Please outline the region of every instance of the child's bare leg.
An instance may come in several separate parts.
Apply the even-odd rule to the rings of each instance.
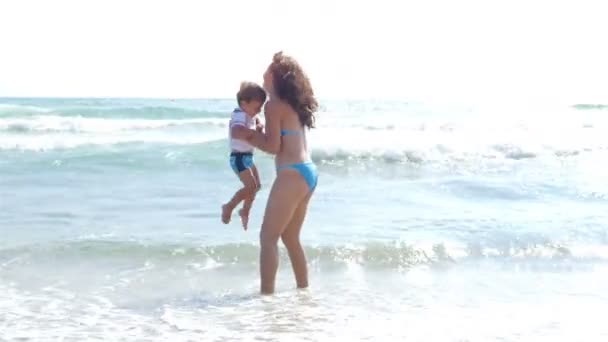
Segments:
[[[256,190],[256,186],[255,179],[251,171],[248,169],[239,173],[239,178],[244,185],[241,189],[236,192],[231,199],[231,200],[222,206],[222,222],[225,224],[229,223],[231,218],[232,212],[237,205],[242,201],[253,196]]]
[[[241,218],[241,220],[244,230],[248,230],[248,223],[250,210],[252,206],[252,204],[255,198],[255,194],[254,196],[246,198],[243,203],[243,207],[239,210],[239,215]]]
[[[245,199],[243,203],[244,203],[242,208],[239,212],[244,230],[247,230],[248,226],[249,213],[256,195],[257,191],[259,191],[260,187],[259,175],[257,169],[254,165],[251,169],[252,174],[255,180],[256,185],[256,189],[252,196]]]
[[[256,166],[254,164],[251,169],[252,171],[253,176],[255,179],[256,184],[257,186],[257,190],[256,192],[260,190],[261,186],[261,183],[258,171]]]

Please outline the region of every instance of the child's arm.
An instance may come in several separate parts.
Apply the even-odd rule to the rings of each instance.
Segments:
[[[231,127],[231,134],[233,138],[243,140],[249,140],[255,131],[255,130],[248,129],[248,128],[243,125],[234,125],[232,126]]]
[[[235,112],[237,113],[233,113],[231,119],[230,124],[230,128],[231,134],[234,138],[239,139],[246,140],[246,135],[245,137],[241,137],[244,131],[242,130],[247,130],[246,125],[246,114],[241,112]]]

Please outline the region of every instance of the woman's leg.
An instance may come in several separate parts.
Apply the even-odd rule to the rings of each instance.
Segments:
[[[274,292],[276,272],[277,272],[279,260],[278,249],[278,240],[285,230],[299,204],[308,192],[308,187],[306,183],[299,174],[294,170],[286,169],[280,171],[271,189],[264,216],[260,236],[260,242],[261,246],[260,257],[261,292],[264,294],[270,294]]]
[[[304,288],[308,287],[308,276],[306,256],[300,242],[300,233],[306,216],[308,204],[313,193],[309,193],[299,204],[285,230],[281,236],[283,242],[288,251],[293,270],[298,288]]]

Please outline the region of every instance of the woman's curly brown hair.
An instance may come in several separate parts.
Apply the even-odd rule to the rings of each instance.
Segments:
[[[302,125],[310,128],[315,128],[315,113],[318,109],[319,105],[315,97],[310,81],[308,77],[299,64],[293,57],[286,55],[282,51],[274,54],[272,63],[269,68],[272,76],[273,86],[276,95],[282,100],[286,102],[297,112],[300,121]]]

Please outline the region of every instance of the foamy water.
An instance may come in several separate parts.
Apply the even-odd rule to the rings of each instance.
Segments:
[[[258,229],[274,171],[271,158],[257,152],[263,187],[252,212],[251,231],[243,232],[236,221],[226,227],[219,222],[219,207],[239,185],[227,162],[226,121],[234,104],[227,100],[13,99],[1,99],[0,104],[0,300],[0,340],[75,341],[95,339],[116,341],[347,340],[479,341],[604,341],[608,335],[601,313],[606,304],[608,245],[608,119],[605,106],[519,106],[469,107],[399,102],[324,102],[317,129],[308,134],[321,177],[303,233],[311,274],[311,289],[295,291],[289,263],[283,250],[276,297],[258,297]]]

